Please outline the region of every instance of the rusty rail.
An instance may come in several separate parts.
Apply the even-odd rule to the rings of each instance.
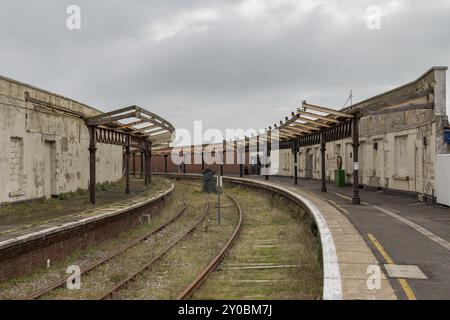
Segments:
[[[233,244],[240,232],[243,220],[243,215],[242,210],[238,202],[231,195],[227,194],[227,195],[235,204],[238,209],[240,217],[239,222],[232,235],[229,240],[219,253],[207,266],[191,284],[177,297],[177,300],[184,300],[189,299],[192,295],[206,280],[211,273],[216,269],[219,264],[223,259]]]
[[[111,289],[106,293],[97,299],[100,300],[104,300],[113,297],[114,293],[115,293],[122,288],[135,279],[139,275],[148,270],[154,263],[158,261],[170,251],[174,247],[191,233],[202,223],[206,216],[208,212],[209,208],[209,201],[207,201],[202,215],[200,219],[190,229],[177,239],[173,242],[158,255],[143,267],[133,274],[119,283]]]
[[[155,234],[160,232],[180,217],[187,207],[185,203],[182,208],[179,210],[175,216],[165,223],[161,225],[156,229],[152,230],[145,234],[133,240],[123,247],[122,247],[103,258],[93,263],[86,267],[82,268],[81,275],[85,275],[85,274],[101,265],[110,260],[139,243],[147,239],[151,236]],[[37,299],[42,296],[62,286],[68,281],[69,275],[53,283],[48,286],[33,293],[27,296],[24,300],[32,300]]]

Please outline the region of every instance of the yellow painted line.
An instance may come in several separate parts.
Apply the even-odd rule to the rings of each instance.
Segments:
[[[368,234],[369,239],[371,240],[373,244],[388,264],[394,264],[393,260],[373,234]],[[408,283],[406,279],[398,279],[399,283],[408,299],[411,300],[417,300],[417,298]]]
[[[375,238],[373,234],[368,234],[368,236],[369,238],[380,253],[388,264],[394,264],[394,262],[393,260],[384,249],[377,239]]]
[[[331,200],[327,200],[330,204],[334,206],[340,211],[348,215],[349,214],[347,210],[343,208],[338,204]]]
[[[398,279],[398,280],[404,291],[409,300],[417,300],[417,299],[413,291],[406,280],[407,279]]]
[[[301,187],[299,187],[297,188],[307,193],[317,197],[322,200],[326,202],[334,207],[339,211],[348,215],[349,214],[348,211],[343,208],[335,202],[324,197],[318,194],[308,190]],[[293,189],[292,187],[291,189]]]

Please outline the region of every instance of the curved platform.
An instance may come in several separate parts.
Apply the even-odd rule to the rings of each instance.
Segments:
[[[2,272],[0,276],[0,281],[23,274],[37,268],[42,267],[64,258],[76,250],[83,249],[94,243],[111,237],[140,224],[143,215],[149,215],[160,208],[165,200],[173,191],[175,185],[171,184],[169,188],[150,197],[142,197],[115,204],[95,210],[80,213],[63,220],[58,220],[15,232],[6,236],[4,240],[0,241],[0,268]]]
[[[397,297],[390,283],[379,267],[379,263],[361,235],[345,215],[345,211],[321,197],[303,189],[285,183],[272,181],[267,182],[257,178],[242,178],[230,176],[223,176],[225,180],[280,193],[298,203],[310,213],[314,218],[320,233],[322,246],[324,274],[323,299],[330,300],[395,300]],[[380,270],[376,274],[379,278],[379,287],[372,289],[373,270]],[[172,177],[199,178],[201,175],[191,174],[181,175],[177,174],[166,174]]]
[[[320,232],[322,245],[324,270],[324,299],[338,299],[353,300],[357,299],[372,300],[387,300],[397,299],[393,289],[383,272],[379,271],[380,279],[380,287],[376,289],[369,289],[368,284],[371,273],[367,273],[373,266],[378,267],[379,263],[362,237],[346,216],[344,212],[331,204],[326,200],[314,194],[294,186],[272,181],[268,183],[257,179],[230,178],[231,180],[245,182],[275,189],[291,195],[304,204],[305,209],[309,210],[314,217]]]

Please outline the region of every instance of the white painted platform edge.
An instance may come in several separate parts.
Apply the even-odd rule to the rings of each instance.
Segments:
[[[341,275],[335,246],[331,232],[325,219],[321,212],[311,201],[300,195],[290,190],[283,187],[260,181],[249,179],[226,176],[224,176],[225,179],[240,182],[246,182],[254,184],[257,184],[281,191],[299,200],[312,215],[314,219],[320,234],[322,248],[323,262],[323,274],[324,278],[323,289],[323,300],[342,300],[343,298]],[[186,174],[182,175],[158,173],[159,175],[176,176],[181,177],[185,176],[201,178],[201,175],[195,174]]]
[[[283,187],[260,181],[230,177],[226,177],[226,179],[231,179],[237,181],[243,181],[263,185],[272,188],[274,188],[286,193],[299,200],[312,215],[315,221],[320,234],[323,258],[323,274],[324,278],[323,289],[323,300],[343,300],[341,275],[335,246],[331,232],[325,219],[321,212],[311,201],[300,195],[290,190]]]

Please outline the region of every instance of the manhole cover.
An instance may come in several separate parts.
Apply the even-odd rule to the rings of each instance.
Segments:
[[[384,265],[388,274],[391,278],[397,278],[418,279],[428,279],[418,266],[410,265],[400,265],[390,264],[386,264]]]

